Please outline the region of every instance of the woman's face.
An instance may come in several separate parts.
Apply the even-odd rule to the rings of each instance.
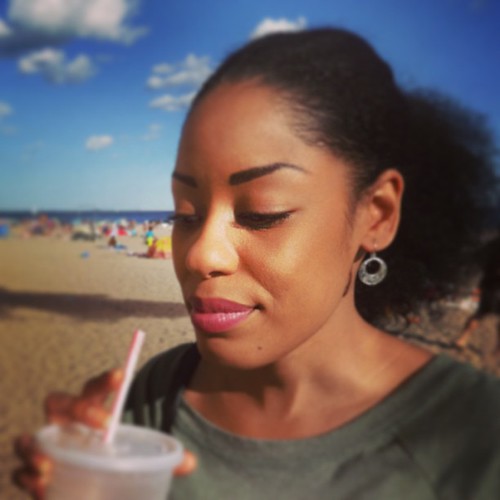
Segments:
[[[357,218],[350,213],[348,171],[345,164],[325,149],[306,144],[292,129],[290,112],[272,88],[251,83],[220,86],[207,95],[193,111],[184,128],[172,181],[176,215],[173,237],[173,256],[175,269],[196,333],[198,346],[203,356],[223,364],[243,368],[254,368],[278,362],[323,335],[329,335],[347,325],[349,316],[354,311],[352,293],[345,294],[360,241]]]

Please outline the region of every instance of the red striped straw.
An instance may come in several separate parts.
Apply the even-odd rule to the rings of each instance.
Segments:
[[[145,333],[140,330],[135,330],[129,349],[124,368],[124,378],[117,392],[113,402],[109,424],[104,434],[103,442],[107,444],[113,442],[122,414],[126,396],[133,378],[135,368],[144,341]]]

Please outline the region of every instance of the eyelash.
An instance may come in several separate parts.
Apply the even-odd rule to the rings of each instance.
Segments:
[[[265,213],[251,212],[239,214],[236,218],[238,224],[253,230],[259,230],[268,229],[280,224],[290,217],[293,212],[290,211],[286,212]]]
[[[200,221],[200,217],[196,215],[180,214],[175,213],[169,218],[169,222],[171,222],[177,225],[181,224],[187,226],[193,225]]]
[[[245,227],[251,230],[262,230],[269,229],[280,224],[290,217],[293,211],[289,211],[285,212],[267,213],[251,212],[247,212],[236,215],[236,221],[237,225]],[[174,224],[186,227],[191,227],[201,222],[201,216],[184,214],[174,214],[170,219]]]

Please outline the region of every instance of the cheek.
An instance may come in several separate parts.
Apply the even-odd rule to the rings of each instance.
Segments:
[[[175,228],[172,233],[172,259],[176,276],[182,286],[183,276],[185,273],[185,261],[186,249],[185,238],[181,238]]]
[[[258,262],[253,263],[259,274],[252,277],[258,284],[259,299],[264,298],[262,320],[252,339],[253,344],[259,345],[261,354],[275,358],[292,351],[324,327],[331,319],[342,300],[350,270],[349,261],[345,248],[338,244],[326,243],[323,237],[300,244],[290,244],[275,252],[258,266]]]
[[[283,240],[277,238],[271,245],[245,245],[246,249],[254,248],[252,253],[248,252],[245,260],[253,263],[248,266],[255,278],[274,300],[283,300],[281,307],[293,309],[298,302],[303,302],[311,298],[317,303],[331,301],[333,296],[343,294],[350,271],[350,233],[344,225],[325,227],[318,223],[310,224],[305,222],[289,233],[283,232]]]

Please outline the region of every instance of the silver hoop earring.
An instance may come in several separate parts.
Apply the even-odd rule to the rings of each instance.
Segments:
[[[387,274],[387,265],[384,260],[379,257],[377,257],[375,252],[372,252],[370,255],[361,265],[358,272],[358,276],[361,282],[369,286],[373,286],[378,284],[383,281]]]

